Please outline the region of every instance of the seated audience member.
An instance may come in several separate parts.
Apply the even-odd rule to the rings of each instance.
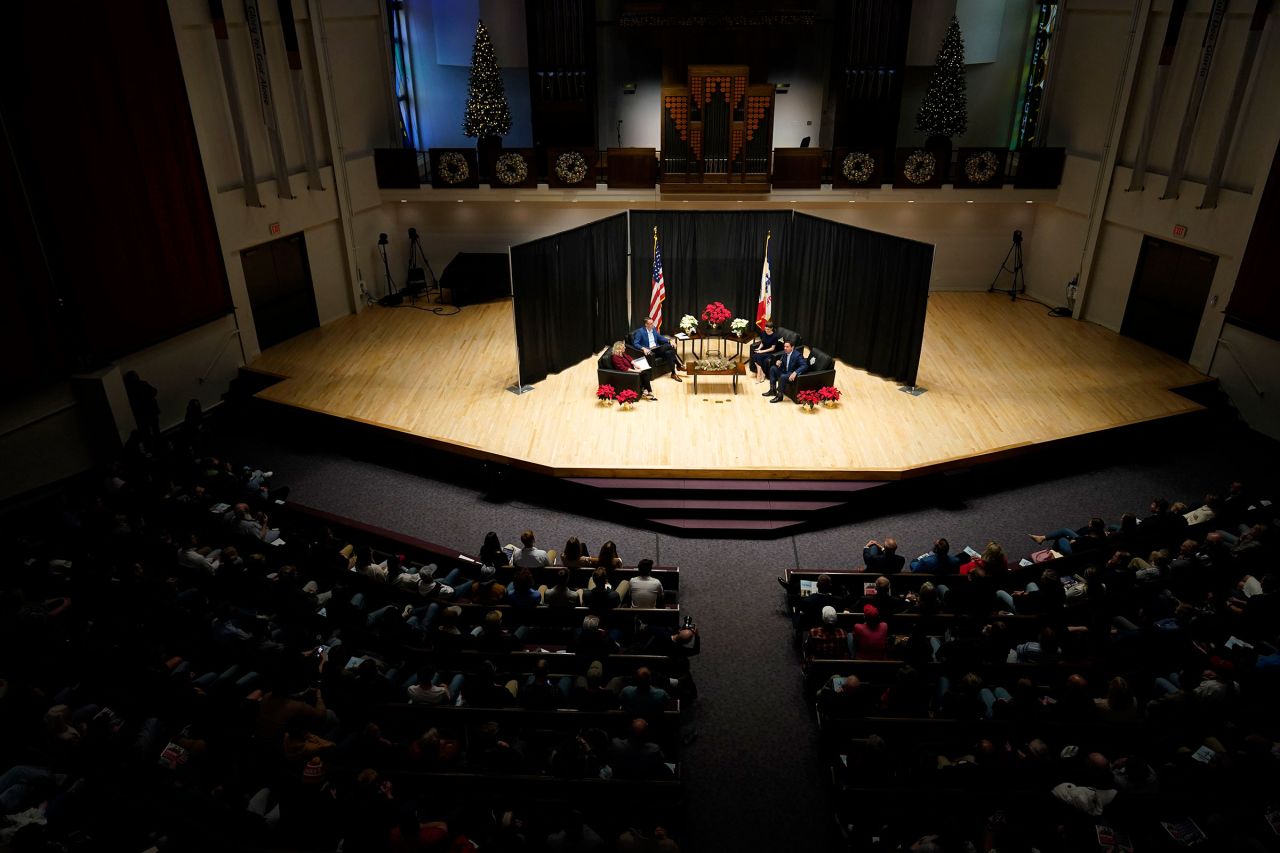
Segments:
[[[538,589],[534,587],[532,571],[527,568],[519,568],[515,574],[506,591],[506,603],[517,608],[535,607],[542,602],[542,596]]]
[[[663,601],[664,592],[661,582],[652,577],[653,560],[646,558],[637,563],[636,574],[630,579],[629,590],[630,606],[634,608],[660,608],[664,606]]]
[[[950,545],[947,539],[941,537],[935,541],[932,551],[911,561],[910,566],[910,571],[938,574],[953,574],[959,569],[960,563],[959,558],[950,554]]]
[[[593,564],[588,548],[576,537],[569,537],[559,557],[560,562],[565,566],[571,568],[587,567]]]
[[[621,580],[616,587],[609,581],[608,569],[599,565],[593,572],[588,584],[588,588],[582,592],[583,605],[596,610],[605,610],[619,607],[629,591],[630,584],[628,580]]]
[[[860,660],[884,660],[888,657],[889,631],[887,623],[882,620],[878,610],[869,604],[863,607],[864,621],[854,625],[852,635],[854,658]]]
[[[891,581],[887,576],[878,576],[873,584],[873,591],[869,594],[864,594],[850,609],[854,612],[860,612],[867,604],[874,605],[883,618],[901,612],[906,606],[906,601],[892,596]]]
[[[547,552],[535,547],[535,534],[530,530],[525,530],[520,536],[522,547],[516,551],[512,558],[511,563],[514,567],[532,569],[545,567],[550,564]]]
[[[845,676],[834,675],[819,689],[816,701],[823,712],[834,716],[851,717],[863,716],[872,710],[873,700],[870,688],[862,684],[859,678],[854,675]]]
[[[482,624],[472,631],[469,646],[480,651],[499,653],[517,650],[523,646],[518,629],[516,633],[508,631],[502,627],[503,615],[501,611],[493,610],[486,613]]]
[[[479,555],[480,561],[482,565],[498,568],[508,566],[510,562],[510,554],[501,545],[496,532],[490,531],[485,536]]]
[[[898,542],[892,537],[888,537],[882,546],[877,540],[871,539],[864,548],[863,553],[864,571],[883,575],[894,574],[901,571],[906,559],[897,554]]]
[[[641,667],[636,670],[632,684],[624,687],[619,691],[619,702],[623,711],[638,716],[650,716],[660,714],[665,710],[670,697],[664,689],[653,686],[653,678],[649,667]]]
[[[1007,573],[1008,567],[1007,559],[1002,547],[997,541],[989,540],[981,555],[966,562],[961,565],[959,571],[961,575],[966,575],[973,570],[980,567],[984,569],[989,577],[1002,580]]]
[[[1109,681],[1107,696],[1094,700],[1098,713],[1098,718],[1106,722],[1136,722],[1139,718],[1139,709],[1137,703],[1126,679],[1118,676],[1113,678]]]
[[[652,375],[652,368],[647,368],[642,370],[634,366],[632,357],[627,354],[624,342],[618,341],[613,346],[611,352],[611,361],[615,370],[639,374],[643,398],[654,401],[658,400],[652,391],[651,379]]]
[[[1168,500],[1162,497],[1156,497],[1150,502],[1148,515],[1139,521],[1139,533],[1151,542],[1160,543],[1171,541],[1179,541],[1184,538],[1188,523],[1183,515],[1172,512]]]
[[[1106,546],[1107,532],[1105,522],[1100,517],[1092,517],[1085,528],[1078,531],[1067,528],[1060,528],[1045,534],[1029,534],[1030,538],[1038,544],[1043,544],[1065,555],[1079,552],[1097,550]]]
[[[581,605],[582,601],[581,590],[569,588],[570,573],[567,568],[559,568],[555,573],[553,586],[541,585],[538,590],[542,604],[555,607],[576,607]]]
[[[614,778],[625,779],[647,779],[664,778],[670,775],[661,749],[648,738],[648,724],[644,719],[638,718],[633,721],[627,738],[613,738],[608,754],[609,764],[613,771]]]
[[[577,656],[583,668],[594,662],[604,661],[607,657],[620,651],[618,643],[601,625],[600,617],[594,614],[588,614],[583,620],[581,629],[570,645],[569,650]]]
[[[821,624],[810,629],[804,638],[804,654],[806,665],[817,659],[846,659],[850,657],[849,641],[847,632],[838,626],[838,614],[834,607],[828,606],[821,610]]]
[[[831,606],[838,610],[842,604],[841,599],[835,594],[833,578],[828,573],[821,573],[816,580],[816,590],[808,596],[801,598],[797,606],[795,616],[798,628],[807,628],[819,624],[822,611],[824,607]]]
[[[602,545],[598,555],[595,559],[595,565],[603,567],[607,569],[614,569],[623,567],[623,562],[618,553],[615,543],[611,540],[607,540]]]

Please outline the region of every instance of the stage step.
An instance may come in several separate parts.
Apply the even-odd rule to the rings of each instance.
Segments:
[[[649,518],[645,520],[648,525],[656,530],[682,536],[699,536],[713,538],[775,538],[801,531],[807,522],[802,519],[783,520],[779,519],[703,518]]]
[[[827,525],[849,516],[877,487],[888,486],[890,481],[731,479],[609,477],[564,478],[574,501],[606,508],[610,515],[633,522],[639,516],[649,528],[674,535],[716,538],[776,538]]]
[[[797,516],[806,517],[812,514],[845,506],[845,501],[700,499],[676,496],[668,498],[608,498],[609,504],[643,511],[650,517],[686,516],[692,518],[732,515],[748,518],[766,517],[787,518]]]

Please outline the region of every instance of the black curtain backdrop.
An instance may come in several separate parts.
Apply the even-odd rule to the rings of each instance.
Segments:
[[[789,238],[792,220],[791,211],[676,212],[660,211],[631,211],[632,278],[631,326],[639,328],[648,312],[652,284],[653,228],[658,225],[667,297],[663,307],[663,333],[676,334],[682,314],[700,316],[707,303],[720,300],[735,316],[755,320],[766,235],[772,230],[771,259],[775,303],[774,318],[781,325],[792,328],[791,323],[777,313],[776,296],[786,273],[779,262]]]
[[[622,215],[511,249],[521,383],[533,383],[577,363],[640,325],[648,310],[651,288],[653,228],[659,226],[667,294],[663,330],[673,335],[683,314],[699,315],[708,302],[722,300],[735,316],[754,320],[766,235],[772,231],[770,250],[775,323],[799,332],[804,342],[871,373],[914,385],[920,356],[933,252],[933,246],[789,211],[702,212],[631,211],[631,307],[629,323],[625,303],[626,217]]]
[[[923,335],[933,251],[930,245],[797,213],[782,259],[774,254],[774,317],[779,324],[798,331],[806,342],[856,367],[914,386],[916,379]]]
[[[532,384],[579,362],[626,334],[627,323],[625,299],[627,242],[626,214],[621,214],[565,232],[511,248],[513,298],[521,384]]]

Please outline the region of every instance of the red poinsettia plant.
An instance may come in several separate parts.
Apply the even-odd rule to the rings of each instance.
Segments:
[[[702,319],[712,325],[718,325],[724,323],[732,318],[732,312],[725,307],[723,303],[717,301],[707,305],[701,315]]]
[[[812,390],[805,390],[797,393],[796,398],[797,402],[803,405],[814,406],[821,402],[821,398],[819,392]]]
[[[836,402],[840,400],[842,395],[839,389],[833,386],[825,386],[818,389],[818,395],[821,400],[825,402],[829,401]]]
[[[596,391],[596,396],[598,400],[611,400],[615,399],[616,393],[614,386],[607,384],[601,384]]]
[[[619,403],[624,405],[633,403],[637,401],[639,396],[633,389],[625,389],[617,393],[616,398]]]

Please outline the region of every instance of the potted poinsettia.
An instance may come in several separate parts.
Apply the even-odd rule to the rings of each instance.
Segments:
[[[825,386],[818,389],[818,395],[823,405],[827,408],[834,408],[838,405],[842,395],[839,389],[833,386]]]
[[[621,410],[629,410],[633,408],[639,396],[634,390],[628,389],[617,392],[616,397]]]
[[[718,329],[721,325],[732,318],[732,312],[727,309],[722,302],[717,301],[707,305],[701,315],[702,320],[708,323],[709,327],[714,330]]]
[[[687,314],[683,315],[679,323],[679,328],[686,334],[691,335],[696,332],[698,325],[698,321],[696,317]]]
[[[730,330],[736,337],[741,338],[745,335],[745,332],[749,324],[748,320],[744,318],[735,318],[730,325]]]
[[[817,391],[809,390],[797,392],[796,399],[801,406],[803,411],[808,412],[814,412],[821,399]]]
[[[607,384],[602,384],[597,388],[596,395],[600,405],[607,407],[612,406],[616,396],[616,391],[613,385]]]

